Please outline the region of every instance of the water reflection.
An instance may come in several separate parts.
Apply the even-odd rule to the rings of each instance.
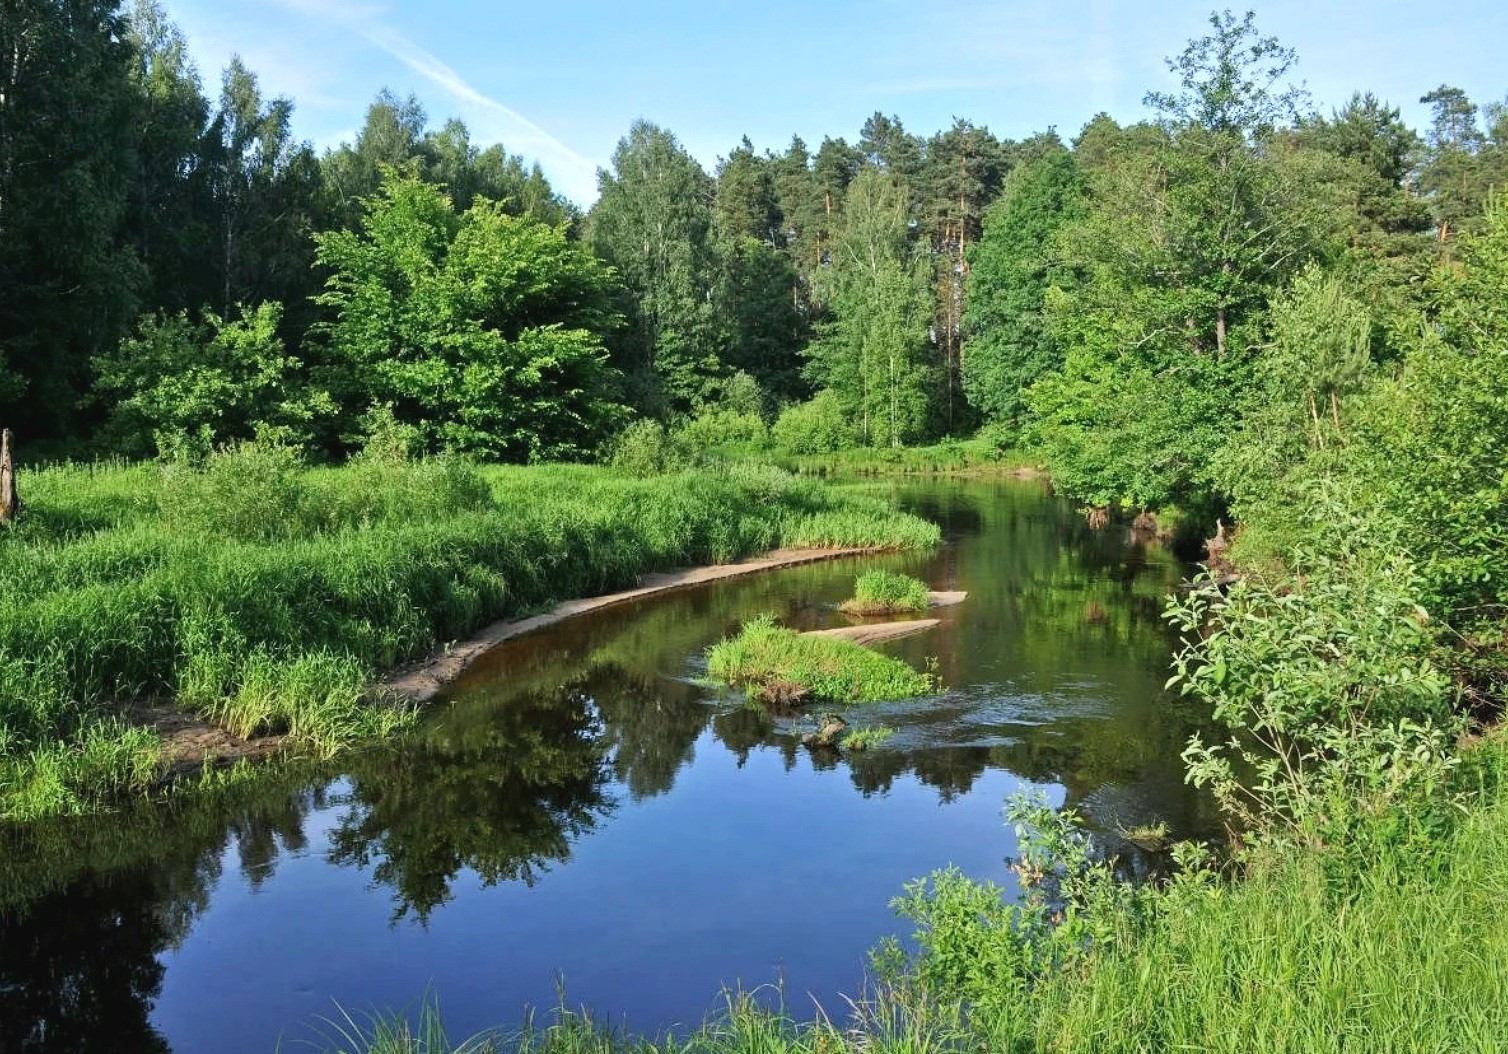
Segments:
[[[725,980],[716,944],[758,946],[774,905],[758,890],[738,892],[736,867],[775,876],[801,865],[814,881],[851,882],[847,861],[913,844],[918,855],[868,894],[830,958],[857,966],[860,951],[881,934],[884,898],[904,879],[964,852],[957,838],[916,811],[920,787],[938,808],[976,804],[987,783],[986,830],[969,836],[998,861],[1011,847],[996,821],[1001,777],[1057,789],[1058,799],[1083,811],[1132,874],[1150,866],[1116,832],[1159,819],[1180,835],[1212,829],[1207,802],[1183,786],[1179,751],[1199,718],[1160,690],[1170,645],[1159,618],[1162,598],[1182,570],[1164,552],[1086,528],[1074,511],[1020,485],[934,482],[901,486],[900,498],[943,525],[949,544],[935,555],[897,555],[792,569],[605,611],[500,648],[402,745],[345,758],[337,771],[290,765],[247,784],[99,820],[0,832],[0,1051],[191,1049],[198,1035],[165,985],[185,955],[202,971],[234,973],[229,952],[198,939],[203,920],[218,906],[265,898],[219,923],[222,942],[281,924],[285,942],[302,938],[274,909],[296,893],[315,904],[352,948],[277,948],[293,962],[318,959],[330,973],[312,989],[364,971],[374,947],[415,960],[392,979],[403,1002],[447,969],[497,971],[493,996],[460,1007],[488,1024],[516,1008],[505,967],[450,961],[458,946],[421,941],[451,915],[475,927],[539,912],[532,940],[556,939],[552,922],[595,911],[622,880],[632,847],[582,860],[581,848],[615,829],[668,855],[682,922],[704,913],[723,929],[707,948],[664,948],[624,923],[616,937],[628,958],[670,954],[683,963],[698,1007]],[[868,564],[908,571],[971,595],[932,632],[891,646],[916,665],[935,655],[948,690],[937,698],[865,708],[851,716],[899,729],[885,748],[849,756],[800,748],[797,721],[769,714],[700,682],[702,648],[763,610],[804,628],[842,622],[833,608]],[[243,976],[214,991],[233,1049],[266,1049],[305,998],[271,965],[267,977]],[[645,968],[603,978],[630,1004],[650,1005]],[[537,947],[541,983],[554,963],[589,946]],[[389,936],[374,936],[363,907],[380,899]],[[647,902],[622,891],[621,912],[651,912]],[[715,827],[759,831],[778,823],[778,835],[716,834]],[[814,808],[853,819],[809,824]],[[485,898],[540,886],[547,896]],[[554,873],[574,878],[551,894]],[[367,985],[360,1000],[384,998]],[[821,982],[849,986],[850,974]]]

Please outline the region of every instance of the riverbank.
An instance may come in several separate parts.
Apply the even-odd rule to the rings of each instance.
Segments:
[[[927,546],[937,543],[937,529],[874,498],[842,493],[774,469],[749,466],[637,479],[597,467],[478,468],[455,462],[360,462],[338,469],[306,469],[284,450],[250,447],[214,456],[201,468],[153,465],[57,468],[27,476],[26,516],[0,540],[11,582],[0,607],[0,818],[17,820],[103,808],[114,798],[157,788],[168,762],[192,760],[193,752],[169,759],[154,728],[187,712],[203,720],[175,730],[209,748],[228,746],[204,730],[217,729],[246,744],[282,736],[282,744],[325,756],[355,742],[398,732],[412,720],[413,702],[370,690],[382,671],[419,658],[498,619],[517,618],[563,597],[590,597],[633,586],[640,575],[690,565],[723,563],[768,550]]]

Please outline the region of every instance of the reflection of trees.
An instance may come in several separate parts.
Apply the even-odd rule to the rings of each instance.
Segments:
[[[469,720],[436,724],[400,748],[364,756],[353,764],[350,807],[332,834],[332,861],[370,867],[375,878],[395,891],[399,915],[411,910],[422,918],[450,897],[450,883],[463,868],[472,868],[488,885],[506,880],[533,883],[550,864],[567,859],[574,839],[593,827],[610,806],[603,792],[607,747],[587,692],[579,684],[560,691],[527,691],[468,715]]]
[[[109,819],[61,820],[0,832],[0,1051],[166,1051],[166,1044],[149,1023],[150,1008],[160,989],[163,971],[157,957],[180,943],[208,901],[227,847],[236,847],[242,872],[253,882],[265,877],[280,851],[301,844],[302,820],[319,796],[301,788],[306,776],[291,770],[268,770],[258,783],[177,797],[169,806],[136,805]]]
[[[168,1051],[167,1045],[147,1020],[152,1001],[159,992],[164,970],[155,956],[171,942],[158,912],[152,878],[139,873],[126,880],[118,876],[107,883],[89,879],[33,902],[23,916],[0,921],[0,1051]]]
[[[688,683],[634,672],[611,665],[595,668],[587,679],[587,687],[605,724],[606,738],[613,748],[612,769],[619,780],[626,785],[635,801],[669,791],[680,768],[694,760],[694,744],[711,719],[711,712],[703,700],[704,691]]]

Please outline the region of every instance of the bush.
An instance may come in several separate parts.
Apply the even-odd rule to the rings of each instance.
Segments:
[[[1192,783],[1211,787],[1225,810],[1254,836],[1311,841],[1345,840],[1358,814],[1433,793],[1446,776],[1459,723],[1452,716],[1453,689],[1450,678],[1433,663],[1429,619],[1418,603],[1420,580],[1404,558],[1379,554],[1362,540],[1335,554],[1300,553],[1294,560],[1295,578],[1275,587],[1259,579],[1238,580],[1224,597],[1201,588],[1170,605],[1169,618],[1188,638],[1176,659],[1174,683],[1212,707],[1214,717],[1230,731],[1224,743],[1206,743],[1197,736],[1185,753]],[[1359,539],[1360,528],[1343,536]]]
[[[823,390],[806,403],[794,404],[784,409],[776,421],[771,433],[775,446],[785,452],[795,454],[819,454],[833,452],[858,445],[860,438],[859,432],[842,406],[839,397],[833,391]]]
[[[629,425],[610,442],[606,459],[613,467],[641,477],[689,467],[691,458],[671,434],[658,421],[642,419]]]
[[[95,362],[98,389],[116,401],[109,426],[119,447],[133,454],[160,453],[205,452],[215,445],[264,437],[299,446],[308,443],[318,422],[335,414],[335,404],[327,393],[308,384],[301,361],[288,354],[277,331],[283,314],[280,303],[264,303],[253,307],[241,306],[239,319],[224,319],[206,311],[202,322],[192,321],[187,314],[143,318],[136,335],[123,341],[118,351],[100,356]]]
[[[704,411],[677,430],[676,439],[688,450],[700,453],[722,448],[737,448],[749,451],[761,450],[768,445],[769,431],[762,418],[755,414],[718,409]]]

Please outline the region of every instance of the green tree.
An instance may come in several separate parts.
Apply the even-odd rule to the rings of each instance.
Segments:
[[[1508,118],[1502,106],[1488,107],[1488,131],[1482,129],[1479,107],[1459,88],[1443,85],[1420,98],[1433,109],[1433,122],[1425,137],[1425,147],[1419,168],[1419,187],[1434,216],[1439,242],[1448,242],[1456,232],[1475,228],[1494,184],[1500,188],[1508,178]]]
[[[726,329],[714,306],[721,273],[713,232],[714,183],[669,131],[638,120],[614,150],[611,170],[598,171],[600,197],[588,218],[589,238],[596,252],[616,269],[632,298],[627,307],[630,327],[620,360],[623,370],[636,374],[650,393],[646,401],[681,410],[711,397],[725,369]]]
[[[1071,296],[1047,297],[1051,329],[1067,356],[1062,373],[1039,381],[1030,398],[1035,432],[1064,491],[1101,504],[1203,504],[1214,496],[1207,462],[1232,428],[1264,337],[1266,301],[1305,261],[1336,257],[1359,222],[1345,161],[1295,145],[1279,126],[1294,115],[1301,96],[1280,84],[1294,62],[1292,52],[1257,34],[1250,15],[1239,21],[1228,13],[1212,17],[1213,32],[1169,62],[1184,90],[1147,98],[1163,115],[1161,136],[1122,138],[1128,153],[1101,158],[1090,178],[1091,204],[1082,221],[1064,228],[1060,243],[1084,279]]]
[[[920,437],[928,426],[933,372],[928,363],[928,334],[932,313],[927,262],[912,250],[909,241],[909,205],[903,181],[871,167],[858,175],[849,191],[842,224],[832,248],[832,264],[819,275],[822,295],[833,315],[809,350],[811,378],[837,394],[865,444],[897,446]]]
[[[982,238],[969,252],[968,307],[965,321],[971,336],[963,365],[962,385],[972,404],[988,419],[1017,427],[1026,408],[1025,391],[1033,382],[1061,365],[1062,352],[1050,333],[1044,313],[1047,289],[1064,278],[1057,256],[1056,237],[1065,224],[1083,217],[1087,185],[1072,154],[1060,146],[1010,173],[1002,195],[985,216]]]
[[[934,265],[935,316],[933,329],[942,369],[941,411],[946,430],[953,432],[964,420],[962,389],[964,322],[966,317],[970,250],[980,239],[985,208],[998,194],[1008,166],[1006,150],[987,130],[957,118],[951,128],[929,139],[920,175],[921,229],[930,246]]]
[[[807,296],[791,256],[783,249],[788,240],[775,180],[777,159],[759,157],[746,136],[719,166],[716,183],[715,218],[717,252],[723,273],[719,310],[729,324],[731,338],[725,358],[729,365],[756,379],[768,393],[784,400],[806,394],[801,378],[801,351],[809,337]]]
[[[391,404],[397,422],[418,427],[431,449],[451,449],[514,461],[578,457],[592,452],[619,418],[621,408],[611,398],[617,384],[603,341],[619,322],[611,306],[615,290],[611,274],[584,247],[567,239],[564,227],[509,215],[499,204],[481,200],[461,214],[437,186],[392,172],[377,196],[367,201],[360,231],[333,230],[316,236],[318,263],[331,274],[318,301],[332,318],[318,329],[337,372],[336,390],[350,419],[371,405]]]
[[[209,131],[208,158],[217,229],[214,259],[219,287],[216,293],[223,313],[228,314],[237,303],[270,300],[302,305],[310,288],[312,255],[310,237],[320,192],[318,163],[309,144],[296,141],[291,134],[292,102],[284,97],[264,101],[256,76],[236,56],[225,70],[219,107]]]
[[[1329,117],[1313,116],[1300,121],[1294,139],[1300,146],[1323,151],[1354,163],[1358,213],[1368,221],[1370,230],[1357,232],[1369,245],[1390,254],[1407,247],[1407,237],[1431,228],[1429,209],[1407,187],[1413,161],[1421,144],[1418,135],[1402,121],[1399,110],[1384,103],[1370,93],[1357,93]]]
[[[352,141],[327,152],[320,162],[327,211],[334,223],[351,228],[358,225],[364,200],[380,190],[386,168],[415,172],[427,116],[416,96],[400,97],[384,88],[367,108],[362,127]],[[442,163],[444,181],[458,199],[453,183],[460,165]],[[453,151],[469,153],[470,143],[457,144],[451,135],[447,144]]]
[[[128,39],[134,55],[133,79],[140,101],[137,117],[137,164],[126,236],[149,266],[148,287],[144,291],[145,305],[151,309],[177,311],[220,299],[203,262],[213,253],[215,234],[204,144],[210,105],[189,55],[187,41],[155,0],[135,0],[128,23]]]
[[[114,344],[136,316],[146,274],[123,235],[136,176],[139,99],[132,80],[133,53],[114,0],[9,0],[0,6],[0,291],[0,411],[8,426],[31,438],[61,437],[75,429],[80,398],[87,387],[91,357]]]

